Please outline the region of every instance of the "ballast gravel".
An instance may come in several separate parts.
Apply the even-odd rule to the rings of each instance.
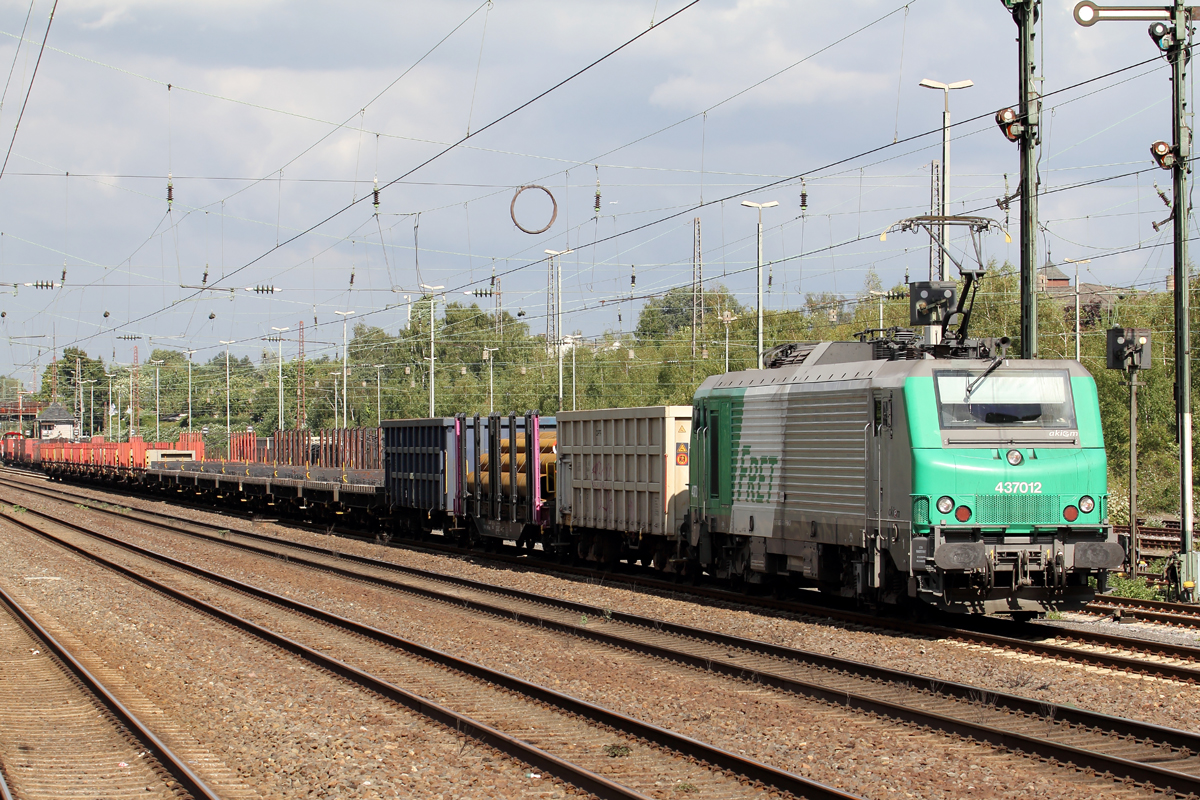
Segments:
[[[681,667],[666,665],[503,621],[473,617],[386,590],[366,587],[266,558],[235,553],[219,546],[98,517],[111,533],[130,536],[174,556],[477,661],[867,797],[961,797],[972,792],[995,797],[1052,797],[1145,796],[1142,791],[1105,783],[994,750],[754,686],[718,680]],[[549,595],[798,647],[895,666],[897,658],[952,672],[956,680],[982,684],[974,675],[1012,681],[1011,659],[955,645],[847,629],[823,621],[785,620],[742,610],[718,608],[606,586],[590,585],[518,569],[490,567],[461,559],[400,550],[259,523],[258,532]],[[1031,686],[1042,664],[1018,664],[1019,686]],[[1078,676],[1080,686],[1113,677],[1084,672]]]

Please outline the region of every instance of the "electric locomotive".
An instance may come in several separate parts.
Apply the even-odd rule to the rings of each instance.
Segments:
[[[976,275],[968,274],[961,306],[951,283],[918,283],[911,286],[914,322],[941,322],[941,342],[929,346],[907,328],[865,332],[858,342],[828,342],[788,345],[768,352],[764,369],[712,376],[695,393],[692,425],[689,518],[682,535],[688,557],[703,569],[753,583],[783,580],[874,603],[922,602],[955,612],[1029,617],[1041,612],[1080,608],[1094,596],[1093,583],[1124,562],[1127,547],[1108,521],[1106,462],[1095,381],[1077,361],[1009,360],[1006,340],[971,340],[966,337]]]

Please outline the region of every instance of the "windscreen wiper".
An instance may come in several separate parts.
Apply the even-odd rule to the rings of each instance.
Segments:
[[[1003,360],[999,357],[994,357],[991,363],[984,372],[967,386],[965,394],[964,402],[969,401],[972,393],[981,382],[999,367]]]

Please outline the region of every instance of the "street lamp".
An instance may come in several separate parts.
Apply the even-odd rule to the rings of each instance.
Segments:
[[[430,299],[430,362],[429,385],[429,417],[434,418],[435,402],[435,320],[434,313],[436,297],[434,293],[444,289],[444,285],[432,286],[420,283],[420,288],[429,293]]]
[[[290,327],[278,327],[272,326],[271,329],[277,332],[277,337],[279,344],[278,371],[278,384],[279,388],[278,407],[278,429],[283,430],[285,426],[284,421],[284,407],[282,377],[282,346],[283,338],[281,334],[290,330]]]
[[[381,408],[381,369],[385,367],[385,364],[375,364],[374,366],[377,371],[377,425],[381,427],[382,423]]]
[[[192,433],[192,357],[196,350],[192,349],[186,351],[188,356],[188,432]]]
[[[155,382],[156,396],[156,433],[155,442],[161,441],[160,430],[160,391],[159,374],[160,368],[164,361],[152,359],[150,363],[154,364],[156,368],[156,378]]]
[[[491,354],[498,351],[500,348],[489,348],[485,347],[483,350],[483,359],[488,361],[489,369],[489,413],[494,413],[494,377],[493,368],[494,360]]]
[[[555,340],[554,345],[558,353],[558,410],[563,411],[563,366],[561,320],[561,256],[575,251],[569,249],[562,251],[557,251],[546,249],[545,254],[549,255],[556,268],[555,277]]]
[[[944,217],[947,213],[950,136],[949,132],[950,124],[949,91],[968,88],[974,85],[971,80],[963,80],[947,84],[923,78],[918,84],[923,87],[944,91],[943,135],[942,148],[942,163],[940,175],[938,215]],[[929,276],[931,280],[947,280],[947,273],[944,250],[948,228],[943,222],[940,228],[940,246],[935,248],[937,253],[938,274]]]
[[[562,337],[564,343],[564,347],[567,343],[571,346],[572,360],[572,411],[577,411],[576,374],[576,353],[578,342],[582,339],[582,335],[566,335]]]
[[[230,354],[229,347],[235,340],[220,340],[220,343],[226,345],[226,391],[227,429],[227,458],[229,454],[228,449],[231,442],[231,423],[230,400]]]
[[[763,326],[762,269],[763,265],[762,250],[763,235],[762,220],[762,209],[779,206],[777,201],[771,201],[764,203],[757,203],[750,201],[741,201],[743,206],[757,209],[758,214],[757,235],[757,368],[761,370],[763,366]]]
[[[725,353],[724,372],[729,373],[729,327],[732,322],[739,318],[735,315],[731,315],[729,311],[724,311],[720,319],[724,323],[725,329]]]
[[[343,427],[348,427],[347,403],[348,389],[347,350],[347,334],[346,317],[354,314],[356,312],[352,310],[350,311],[335,311],[334,313],[342,317],[343,321],[343,358],[342,381],[342,409]]]
[[[1079,265],[1092,263],[1090,259],[1076,260],[1068,258],[1064,258],[1064,262],[1074,264],[1075,268],[1074,293],[1075,307],[1075,360],[1079,362],[1081,357],[1080,338],[1080,302],[1079,279]]]
[[[95,379],[86,379],[81,382],[89,385],[89,439],[95,435],[94,426],[94,384],[98,381]]]
[[[24,437],[24,429],[23,396],[35,394],[31,391],[18,390],[18,429]],[[33,438],[32,436],[28,438]]]

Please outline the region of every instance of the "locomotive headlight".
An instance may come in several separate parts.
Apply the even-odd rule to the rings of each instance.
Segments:
[[[1094,510],[1095,504],[1093,499],[1089,496],[1084,496],[1080,498],[1078,505],[1080,511],[1084,513],[1090,513]]]
[[[937,510],[943,514],[949,514],[954,508],[954,500],[948,496],[944,496],[939,498],[936,504]]]
[[[1023,463],[1023,457],[1019,450],[1012,449],[1007,452],[1007,460],[1009,464],[1015,467]]]

